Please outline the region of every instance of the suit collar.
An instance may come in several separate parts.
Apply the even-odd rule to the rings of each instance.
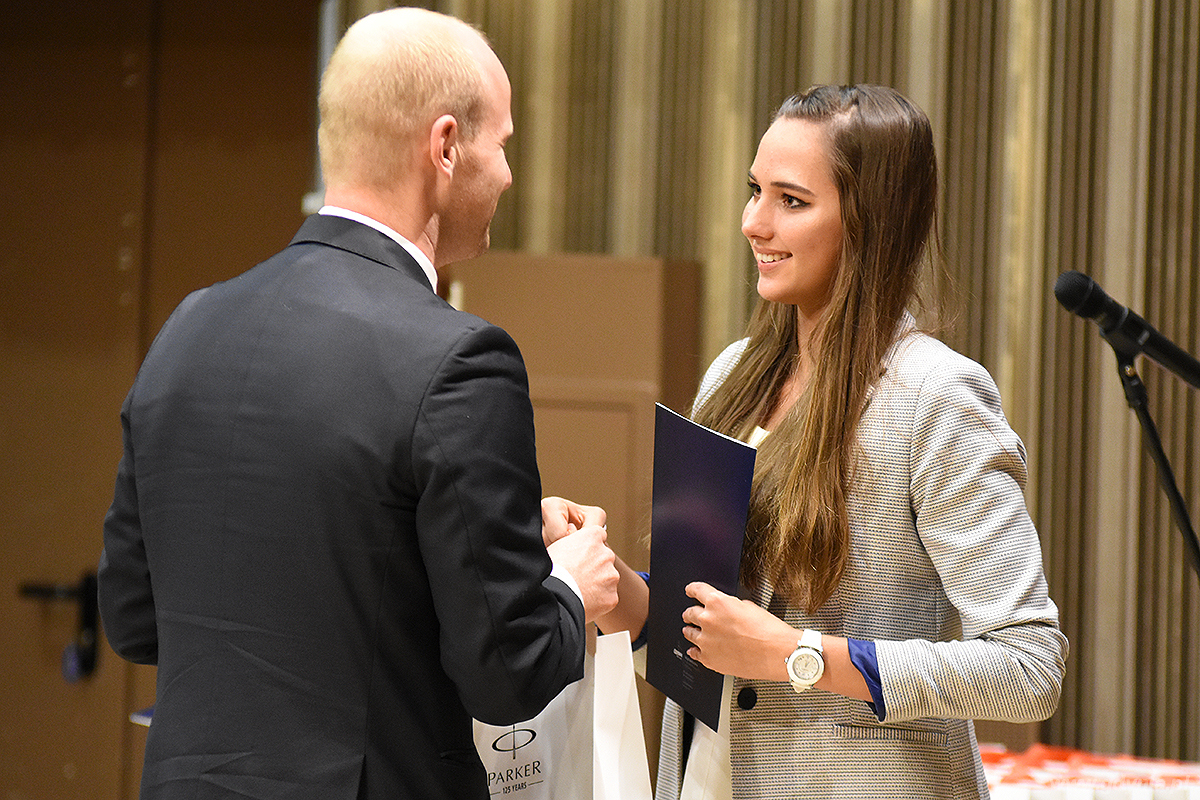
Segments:
[[[321,208],[319,213],[325,215],[339,216],[359,222],[383,233],[401,245],[420,265],[428,280],[432,289],[436,292],[438,281],[436,270],[430,259],[419,249],[417,245],[387,225],[364,214],[348,209],[336,206],[326,205]]]
[[[360,222],[338,216],[315,214],[308,217],[289,244],[317,243],[337,248],[371,260],[414,278],[433,291],[428,276],[414,257],[399,243],[382,232]]]

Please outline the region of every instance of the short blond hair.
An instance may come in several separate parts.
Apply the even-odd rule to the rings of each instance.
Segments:
[[[454,115],[463,138],[472,139],[480,125],[484,107],[484,76],[477,61],[460,40],[464,31],[483,36],[461,20],[424,9],[401,8],[372,13],[354,23],[339,42],[320,81],[318,146],[326,184],[381,185],[394,182],[406,167],[410,148],[403,146],[423,133],[442,114]]]

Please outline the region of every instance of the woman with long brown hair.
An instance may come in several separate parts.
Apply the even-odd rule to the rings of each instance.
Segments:
[[[693,408],[694,421],[759,447],[740,578],[745,598],[730,597],[701,582],[687,588],[697,603],[682,615],[691,656],[729,679],[729,730],[713,732],[668,701],[657,789],[659,800],[770,797],[974,798],[988,795],[971,719],[1044,720],[1057,706],[1067,648],[1044,578],[1039,540],[1024,504],[1024,446],[1005,420],[993,379],[982,367],[919,330],[914,317],[923,266],[938,262],[936,157],[928,117],[899,93],[880,86],[820,87],[785,101],[762,139],[749,174],[750,195],[741,226],[757,260],[759,303],[745,338],[726,349],[708,369]],[[643,629],[648,586],[622,563],[619,606],[598,624],[604,632]]]

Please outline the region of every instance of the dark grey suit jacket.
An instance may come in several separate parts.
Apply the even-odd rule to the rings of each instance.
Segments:
[[[529,718],[583,670],[583,603],[552,571],[540,534],[540,489],[526,374],[517,346],[501,329],[451,308],[433,293],[419,266],[397,243],[365,225],[333,216],[308,219],[287,249],[239,277],[194,293],[179,306],[155,340],[123,407],[124,452],[104,533],[99,579],[103,624],[115,651],[134,662],[158,664],[156,707],[146,749],[143,798],[487,798],[486,778],[472,745],[471,716],[499,725]]]

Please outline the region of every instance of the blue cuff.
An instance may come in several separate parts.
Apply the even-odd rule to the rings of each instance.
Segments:
[[[633,650],[637,650],[646,644],[647,631],[648,627],[648,619],[637,637],[632,641],[631,645]],[[645,581],[649,584],[649,573],[640,571],[636,573]]]
[[[885,718],[886,712],[879,672],[875,643],[870,641],[847,638],[850,660],[863,676],[874,701],[868,704],[881,723]]]

